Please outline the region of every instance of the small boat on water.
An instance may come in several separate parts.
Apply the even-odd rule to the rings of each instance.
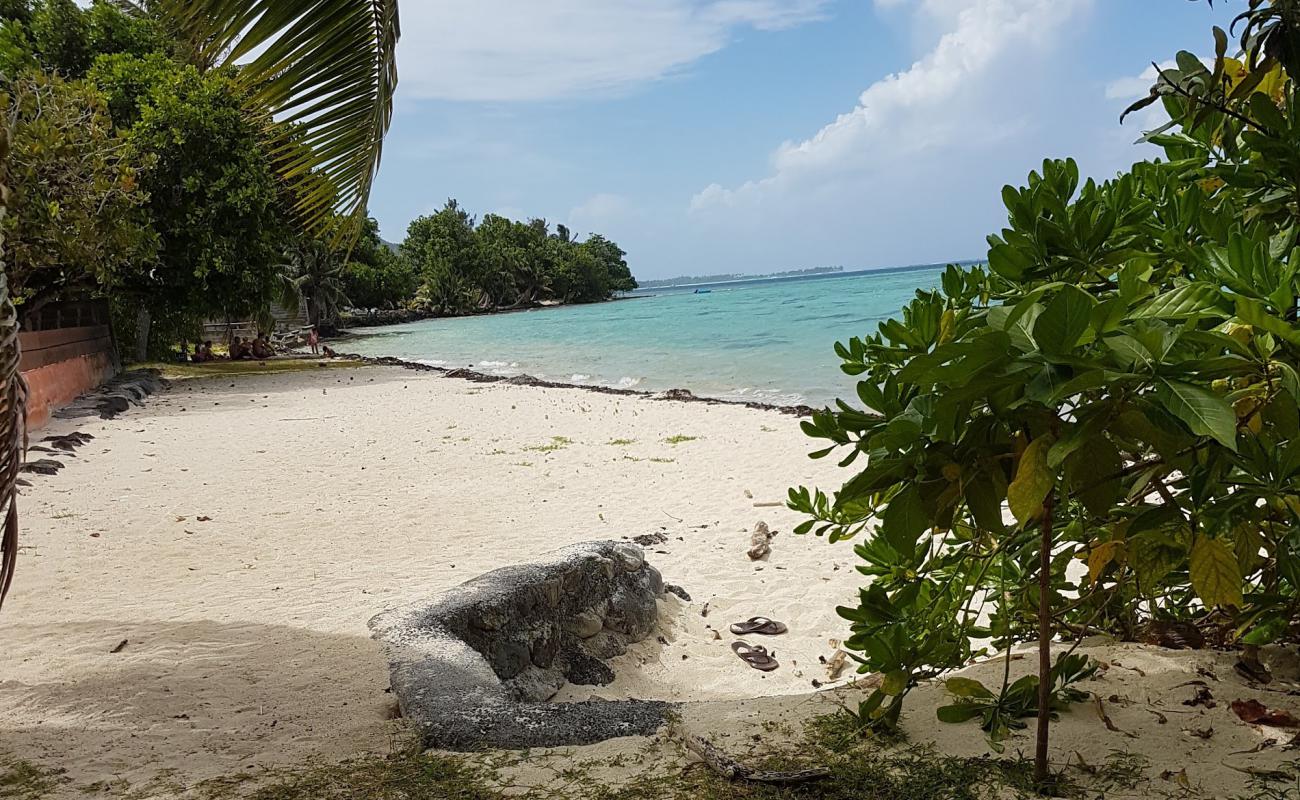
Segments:
[[[698,288],[694,290],[694,294],[707,294],[712,293],[712,289],[702,289]]]

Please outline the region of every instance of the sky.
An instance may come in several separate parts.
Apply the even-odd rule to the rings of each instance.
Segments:
[[[1075,157],[1085,174],[1103,179],[1156,152],[1133,143],[1160,113],[1153,108],[1118,125],[1119,113],[1150,86],[1154,62],[1169,62],[1178,50],[1212,53],[1211,26],[1226,26],[1245,0],[1209,4],[1203,0],[617,0],[417,0],[401,4],[400,82],[391,131],[370,206],[386,239],[400,242],[410,221],[455,198],[472,212],[563,223],[582,236],[600,232],[624,247],[634,274],[643,279],[718,273],[758,273],[823,266],[870,268],[982,258],[987,237],[1006,222],[999,195],[1002,185],[1021,182],[1044,158]]]

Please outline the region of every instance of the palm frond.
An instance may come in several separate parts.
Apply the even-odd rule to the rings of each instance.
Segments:
[[[294,138],[279,145],[275,154],[282,174],[295,190],[299,216],[317,233],[328,227],[336,215],[348,217],[364,210],[381,157],[383,140],[391,121],[393,96],[397,85],[396,48],[400,32],[397,0],[157,0],[155,10],[191,44],[194,59],[202,66],[239,64],[239,81],[246,87],[254,111],[262,111],[295,128]]]
[[[4,515],[3,534],[0,538],[0,607],[13,580],[18,545],[17,490],[16,483],[26,439],[26,385],[19,370],[21,353],[18,339],[19,325],[17,313],[9,298],[7,278],[0,273],[0,512]]]
[[[18,550],[17,479],[26,443],[26,385],[20,371],[19,318],[9,295],[7,275],[0,268],[0,513],[4,517],[3,532],[0,536],[0,607],[13,580]],[[0,127],[0,175],[4,174],[3,165],[8,153],[8,131]],[[0,217],[3,217],[8,191],[0,184]]]

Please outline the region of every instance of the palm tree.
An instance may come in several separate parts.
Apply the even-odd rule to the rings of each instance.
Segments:
[[[286,250],[285,261],[281,266],[283,283],[281,303],[288,308],[296,307],[301,300],[305,300],[310,326],[331,325],[337,320],[340,309],[350,302],[343,291],[345,266],[327,243],[319,240],[300,241]]]
[[[392,115],[392,99],[397,84],[396,47],[400,32],[397,0],[156,0],[151,9],[176,33],[201,68],[240,63],[239,79],[249,91],[249,114],[294,125],[300,136],[279,146],[274,154],[280,173],[294,191],[299,218],[314,232],[332,228],[334,220],[355,218],[366,206]],[[6,517],[0,542],[0,605],[11,582],[17,550],[16,480],[25,438],[25,389],[19,369],[18,320],[8,294],[7,282],[0,280],[0,510]],[[340,241],[357,234],[360,226],[344,225],[333,232]],[[7,153],[7,132],[0,129],[0,160]]]

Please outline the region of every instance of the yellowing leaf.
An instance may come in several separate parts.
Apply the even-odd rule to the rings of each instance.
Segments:
[[[964,698],[990,698],[994,696],[983,684],[976,680],[962,677],[952,677],[944,681],[944,685],[948,692],[955,697]]]
[[[908,681],[908,677],[907,673],[901,670],[895,670],[885,674],[880,688],[886,695],[896,696],[901,694],[907,687]]]
[[[1233,533],[1235,541],[1234,549],[1237,560],[1243,575],[1247,575],[1253,572],[1262,559],[1261,550],[1265,547],[1266,541],[1259,527],[1259,523],[1254,521],[1246,521],[1234,527]]]
[[[1194,543],[1190,558],[1190,575],[1193,587],[1207,607],[1224,606],[1241,606],[1243,601],[1242,594],[1242,577],[1237,557],[1224,541],[1201,536]]]
[[[938,344],[944,344],[950,342],[954,338],[956,322],[956,317],[952,308],[944,311],[940,319],[938,339]]]
[[[1054,476],[1048,465],[1048,453],[1055,440],[1050,435],[1041,437],[1031,442],[1025,450],[1020,460],[1015,477],[1008,487],[1008,504],[1013,515],[1022,526],[1026,525],[1041,514],[1043,503],[1055,485]]]
[[[1109,541],[1093,547],[1088,557],[1089,583],[1095,584],[1109,564],[1117,559],[1123,551],[1123,541]]]

